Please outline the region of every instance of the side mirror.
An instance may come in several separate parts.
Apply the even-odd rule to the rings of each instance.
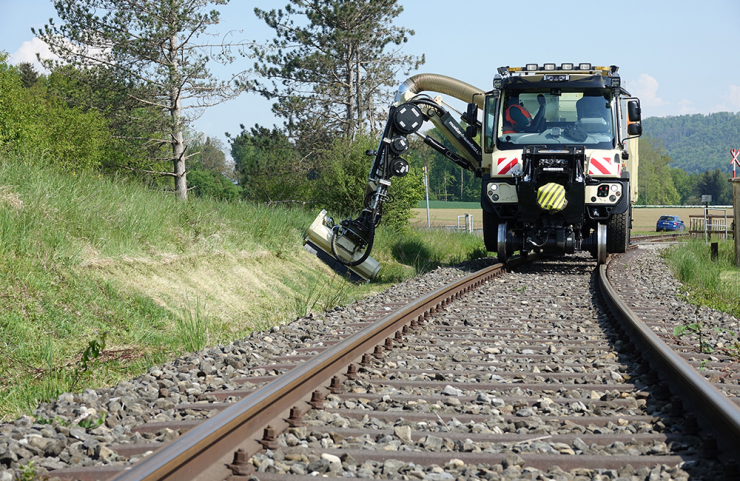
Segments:
[[[631,122],[641,122],[641,110],[640,105],[638,100],[630,100],[627,105],[628,109],[628,120]]]
[[[642,133],[642,128],[641,124],[637,123],[633,123],[628,126],[628,135],[631,136],[640,136]]]
[[[477,126],[478,122],[477,118],[478,108],[477,104],[474,102],[472,102],[467,105],[466,113],[462,116],[462,120],[463,120],[469,125],[466,129],[466,136],[472,139],[477,135],[478,131]]]

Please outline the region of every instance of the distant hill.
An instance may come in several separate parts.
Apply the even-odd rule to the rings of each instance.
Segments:
[[[666,148],[668,154],[675,161],[669,166],[679,168],[689,173],[699,173],[718,168],[725,172],[731,172],[730,159],[730,149],[740,149],[740,113],[720,112],[707,115],[700,114],[664,117],[651,117],[643,119],[643,129],[644,135],[649,135],[660,139]]]

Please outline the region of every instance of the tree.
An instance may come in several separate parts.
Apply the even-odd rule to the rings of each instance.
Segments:
[[[715,169],[710,171],[706,171],[698,176],[696,187],[696,191],[697,195],[712,195],[712,200],[711,204],[718,205],[732,205],[732,186],[728,180],[728,175],[719,169]]]
[[[670,173],[675,187],[680,197],[680,203],[683,205],[687,204],[690,197],[695,194],[694,189],[695,184],[691,176],[681,169],[675,168],[670,168]]]
[[[339,137],[334,140],[331,147],[323,156],[324,165],[321,170],[321,174],[317,179],[317,188],[314,190],[317,202],[338,218],[346,216],[356,216],[365,206],[365,188],[367,181],[367,175],[373,162],[373,157],[365,155],[365,151],[376,147],[379,140],[359,133],[354,140]],[[424,197],[424,190],[420,169],[412,169],[404,178],[392,177],[389,192],[391,199],[383,205],[382,224],[395,227],[405,226],[413,215],[413,210]]]
[[[701,114],[661,117],[652,117],[644,119],[643,124],[644,131],[661,140],[671,158],[674,159],[673,166],[689,173],[700,173],[717,168],[727,173],[731,171],[729,149],[738,147],[737,140],[740,135],[740,112],[716,112],[707,115]]]
[[[312,187],[309,182],[315,174],[315,165],[311,158],[300,155],[283,130],[276,127],[270,129],[257,125],[248,130],[241,124],[242,133],[234,137],[227,134],[231,147],[231,154],[246,198],[270,204],[277,203],[304,203],[310,200],[310,192]]]
[[[219,172],[194,170],[189,174],[189,181],[192,189],[196,196],[203,197],[208,197],[220,200],[234,201],[240,199],[240,189],[228,178]]]
[[[227,162],[225,152],[224,144],[218,139],[200,134],[196,139],[191,141],[188,147],[189,156],[191,156],[190,165],[193,170],[207,171],[221,174],[227,177],[234,177],[234,172],[233,165]]]
[[[272,107],[275,114],[285,119],[289,134],[298,146],[311,150],[328,145],[334,135],[340,134],[351,140],[362,127],[371,132],[376,129],[378,120],[386,120],[377,114],[378,106],[390,103],[387,88],[395,84],[397,73],[402,70],[406,73],[423,63],[425,59],[400,54],[400,47],[414,31],[391,24],[403,10],[396,0],[291,0],[284,10],[263,11],[256,7],[255,14],[277,32],[271,49],[259,48],[254,50],[257,57],[256,71],[273,82],[269,85],[258,83],[256,89],[267,98],[278,100]],[[392,44],[396,50],[386,51]]]
[[[28,62],[23,62],[18,65],[21,81],[25,88],[31,88],[38,81],[39,77],[38,73],[32,64]]]
[[[229,0],[56,0],[54,4],[58,15],[65,23],[57,27],[52,21],[36,34],[62,61],[44,61],[45,66],[51,70],[70,64],[81,71],[99,66],[112,76],[80,76],[79,79],[104,81],[100,88],[121,92],[126,100],[145,110],[153,108],[167,114],[169,120],[144,140],[150,145],[171,147],[171,153],[165,158],[153,158],[154,162],[167,161],[173,164],[172,172],[149,171],[147,173],[174,177],[176,191],[181,199],[187,199],[186,158],[183,130],[186,125],[199,117],[206,108],[237,96],[247,87],[247,72],[236,73],[229,81],[219,81],[211,75],[208,65],[211,60],[226,64],[233,62],[233,51],[247,46],[242,43],[196,43],[200,37],[209,35],[208,28],[219,23],[219,13],[215,10],[206,11],[210,5],[225,5]]]
[[[140,82],[131,81],[121,77],[113,70],[101,65],[79,68],[72,65],[63,65],[53,69],[46,83],[50,93],[65,101],[70,107],[88,111],[99,111],[107,120],[111,142],[104,157],[102,168],[119,172],[124,169],[134,175],[146,170],[166,170],[171,147],[156,140],[150,140],[153,136],[158,137],[156,133],[166,131],[169,124],[169,116],[163,110],[151,105],[143,105],[139,100],[148,96],[149,88]],[[148,184],[161,184],[168,177],[146,174]]]
[[[680,197],[674,185],[669,166],[672,160],[666,153],[660,140],[649,136],[644,136],[639,141],[640,162],[639,167],[638,203],[645,205],[676,205],[680,201]]]
[[[107,123],[99,113],[94,111],[86,112],[78,107],[71,107],[46,91],[45,83],[40,76],[32,88],[24,88],[24,70],[7,64],[7,54],[0,52],[0,152],[6,151],[30,156],[36,162],[74,171],[99,167],[110,142]]]

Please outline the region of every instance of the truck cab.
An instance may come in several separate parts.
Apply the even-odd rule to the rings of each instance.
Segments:
[[[500,67],[494,79],[494,89],[485,94],[483,105],[481,172],[484,239],[488,250],[496,252],[502,262],[516,252],[536,251],[557,254],[588,250],[602,264],[609,253],[624,252],[629,244],[632,202],[636,201],[638,161],[637,139],[641,134],[639,99],[631,96],[622,86],[617,67],[595,67],[590,64],[529,64],[524,67]]]

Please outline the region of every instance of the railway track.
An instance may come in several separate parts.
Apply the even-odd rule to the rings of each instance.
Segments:
[[[130,467],[117,465],[52,471],[60,479],[257,479],[302,481],[312,474],[344,477],[436,480],[471,479],[688,479],[738,479],[733,447],[740,446],[740,387],[729,356],[699,354],[669,334],[665,302],[637,289],[628,273],[632,251],[599,268],[590,258],[546,259],[510,266],[507,274],[496,264],[432,292],[411,304],[382,306],[378,311],[350,321],[287,355],[274,356],[250,371],[258,375],[236,381],[237,389],[205,393],[202,403],[183,404],[169,408],[194,414],[189,421],[149,422],[133,429],[145,438],[167,430],[176,434],[171,442],[109,446],[120,457],[134,459],[155,451]]]
[[[632,243],[649,242],[670,242],[690,239],[691,234],[682,232],[680,233],[668,233],[648,235],[640,235],[632,236],[631,239]]]

